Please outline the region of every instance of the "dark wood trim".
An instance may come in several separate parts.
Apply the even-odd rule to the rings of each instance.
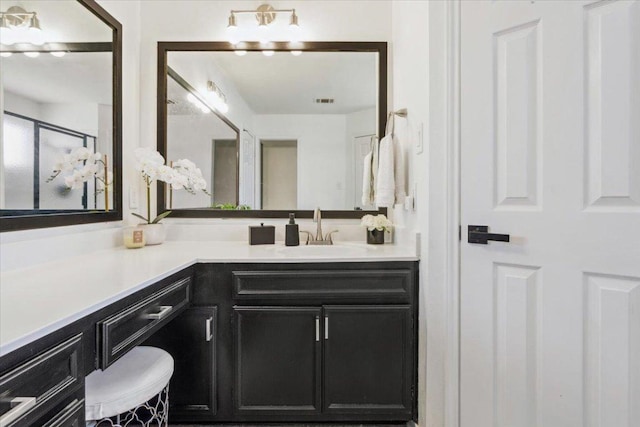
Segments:
[[[62,52],[112,52],[115,45],[111,42],[68,42],[64,43],[46,43],[43,45],[35,45],[28,43],[19,43],[9,46],[2,45],[1,52],[21,53],[22,52],[38,52],[43,53],[64,51]]]
[[[113,106],[112,117],[113,127],[112,131],[113,139],[112,165],[113,183],[113,205],[110,211],[94,211],[70,212],[66,210],[43,213],[34,210],[31,214],[27,213],[23,214],[24,210],[5,210],[0,217],[0,232],[4,232],[94,223],[118,221],[122,220],[122,210],[123,206],[122,195],[122,25],[94,0],[76,0],[81,4],[113,30],[112,77]]]
[[[168,72],[167,53],[171,51],[232,51],[237,50],[260,51],[267,49],[278,51],[286,51],[297,50],[313,52],[375,52],[379,53],[378,124],[378,135],[384,135],[387,114],[388,90],[387,74],[388,70],[387,49],[387,42],[333,42],[329,41],[317,42],[301,42],[292,47],[289,42],[271,42],[266,47],[257,42],[243,42],[235,46],[227,42],[179,42],[159,41],[157,47],[157,150],[166,157],[167,149],[166,118],[167,114],[166,99],[167,87],[166,76]],[[207,208],[199,209],[172,209],[170,217],[183,218],[287,218],[292,211],[299,218],[313,218],[313,210],[222,210]],[[331,219],[358,219],[367,214],[387,214],[387,207],[377,210],[329,210],[323,211],[323,217]],[[167,211],[164,184],[158,182],[157,203],[157,214]],[[239,187],[239,158],[236,183]]]

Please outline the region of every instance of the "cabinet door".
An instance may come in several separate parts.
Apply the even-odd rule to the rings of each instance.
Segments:
[[[320,412],[320,370],[321,366],[320,327],[321,309],[304,307],[234,307],[234,333],[236,362],[234,406],[236,411],[241,414],[314,414]]]
[[[341,414],[349,413],[376,414],[410,414],[412,408],[413,336],[410,306],[324,306],[324,392],[323,409],[326,413]]]
[[[209,419],[216,414],[217,409],[216,380],[216,345],[217,323],[217,307],[192,307],[187,309],[178,317],[167,325],[145,344],[153,345],[164,349],[174,357],[174,371],[169,388],[169,401],[170,405],[169,416],[172,422],[176,421]]]

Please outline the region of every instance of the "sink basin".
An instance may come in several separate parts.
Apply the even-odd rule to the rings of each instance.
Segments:
[[[363,245],[351,245],[337,244],[324,246],[304,245],[298,246],[288,246],[279,247],[275,250],[280,254],[295,257],[334,257],[338,258],[360,256],[365,256],[372,250],[368,247]]]

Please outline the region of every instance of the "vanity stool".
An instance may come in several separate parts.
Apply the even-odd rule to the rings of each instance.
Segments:
[[[174,370],[174,360],[166,351],[153,347],[137,346],[105,370],[92,372],[85,380],[85,393],[86,417],[87,425],[96,427],[111,426],[117,427],[130,425],[157,426],[168,426],[168,392],[169,382]]]

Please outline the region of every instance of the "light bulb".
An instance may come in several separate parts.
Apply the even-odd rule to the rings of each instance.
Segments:
[[[237,56],[245,56],[247,53],[247,51],[245,50],[236,50],[234,51]]]
[[[24,55],[31,58],[35,58],[39,56],[40,54],[40,52],[24,52]]]
[[[293,43],[300,41],[301,30],[299,25],[298,24],[298,18],[294,10],[293,12],[290,19],[289,30],[288,28],[289,34],[289,41]]]
[[[4,20],[3,21],[2,27],[0,27],[0,43],[1,43],[8,46],[13,44],[15,43],[14,32],[9,27],[5,25]]]
[[[272,50],[264,50],[263,49],[262,54],[265,56],[269,57],[273,56],[275,52]]]
[[[224,114],[228,112],[229,110],[229,108],[227,104],[223,102],[216,108],[220,111],[220,112]]]
[[[233,26],[235,27],[227,27],[227,36],[228,40],[232,45],[236,45],[239,41],[239,31],[237,26]]]
[[[12,52],[0,52],[0,57],[4,57],[6,58],[12,56]]]
[[[31,43],[35,45],[43,45],[45,41],[44,35],[42,29],[41,31],[39,20],[35,14],[30,21],[30,26],[27,32],[27,40]]]
[[[261,18],[261,21],[257,28],[257,38],[260,43],[264,45],[268,44],[270,41],[270,32],[265,20]]]
[[[292,50],[291,53],[293,56],[298,56],[302,55],[302,51],[300,50]]]
[[[49,53],[55,57],[64,57],[66,54],[66,52],[62,51],[53,51]]]

